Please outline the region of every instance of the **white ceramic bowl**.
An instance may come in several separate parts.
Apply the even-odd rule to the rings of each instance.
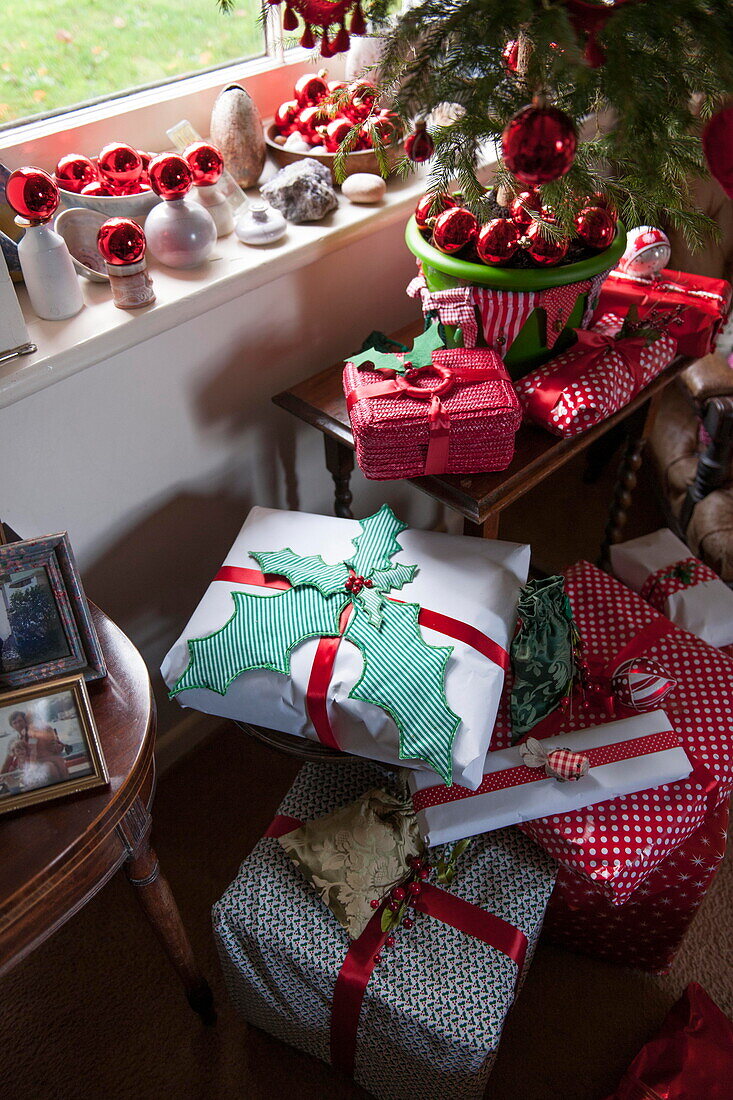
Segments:
[[[145,217],[153,207],[161,201],[158,195],[151,191],[136,195],[122,196],[91,196],[67,191],[59,187],[60,196],[65,208],[82,208],[99,212],[107,218],[116,217],[129,217],[139,221]]]
[[[109,282],[105,263],[98,251],[96,241],[99,229],[106,219],[103,214],[83,208],[77,207],[61,211],[57,216],[54,223],[54,229],[65,240],[77,272],[92,282]]]

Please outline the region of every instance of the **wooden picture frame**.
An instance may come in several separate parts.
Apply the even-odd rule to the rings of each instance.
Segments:
[[[83,674],[22,688],[0,695],[0,815],[108,784],[109,778]]]
[[[63,533],[0,544],[0,690],[23,686],[81,672],[88,682],[106,675],[106,665],[91,617],[67,534]]]

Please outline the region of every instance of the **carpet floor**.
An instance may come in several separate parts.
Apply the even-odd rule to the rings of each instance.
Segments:
[[[0,982],[0,1097],[5,1100],[281,1100],[349,1100],[367,1095],[318,1062],[249,1027],[238,1018],[226,1000],[210,930],[209,910],[264,830],[299,765],[254,742],[226,723],[205,743],[162,776],[153,811],[154,842],[202,966],[213,987],[219,1016],[216,1026],[206,1028],[194,1017],[126,882],[119,875],[57,933]],[[507,1027],[487,1093],[488,1100],[602,1100],[690,979],[699,981],[728,1015],[733,1014],[733,870],[729,858],[718,875],[669,974],[654,977],[541,945]],[[596,536],[602,528],[608,485],[578,488],[578,471],[553,480],[507,516],[504,536],[533,541],[541,567],[555,569],[581,556],[596,557]],[[629,529],[630,536],[660,525],[660,517],[644,490]]]

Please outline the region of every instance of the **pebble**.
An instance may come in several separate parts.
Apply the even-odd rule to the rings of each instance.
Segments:
[[[355,173],[345,179],[341,187],[343,195],[352,203],[363,204],[372,204],[382,201],[386,192],[386,182],[379,175],[368,173]]]
[[[293,152],[310,152],[310,147],[308,144],[298,132],[293,132],[286,139],[283,147]]]
[[[315,160],[303,160],[281,169],[274,178],[261,188],[261,194],[272,206],[279,210],[290,221],[297,223],[319,220],[338,207],[338,198],[333,188],[331,173],[329,168]]]

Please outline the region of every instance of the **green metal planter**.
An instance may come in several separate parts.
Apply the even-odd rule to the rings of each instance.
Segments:
[[[615,266],[625,250],[626,234],[624,226],[619,221],[615,239],[608,249],[580,262],[546,269],[511,269],[471,263],[447,255],[434,248],[422,235],[413,216],[408,223],[405,236],[408,248],[421,262],[427,288],[433,292],[461,285],[473,285],[514,292],[543,290],[551,287],[564,286],[589,279]],[[572,341],[572,330],[581,326],[587,295],[581,294],[577,299],[565,327],[551,350],[547,348],[544,311],[540,308],[534,310],[505,354],[504,361],[512,378],[519,378],[562,350]],[[453,347],[463,342],[460,330],[446,325],[448,340]]]

